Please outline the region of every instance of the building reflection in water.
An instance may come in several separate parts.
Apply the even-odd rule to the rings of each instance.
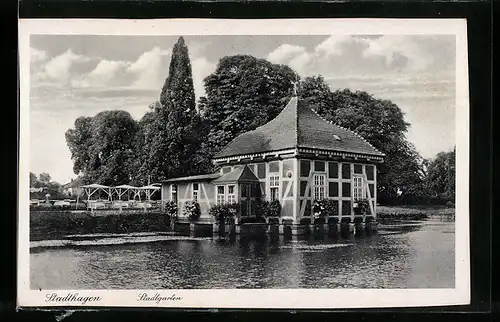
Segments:
[[[454,287],[454,222],[448,223],[418,225],[410,229],[406,227],[383,230],[378,234],[360,238],[298,238],[270,237],[254,240],[239,237],[225,240],[181,237],[159,242],[140,244],[43,249],[31,252],[31,289],[123,289],[232,288],[405,288],[428,287]]]

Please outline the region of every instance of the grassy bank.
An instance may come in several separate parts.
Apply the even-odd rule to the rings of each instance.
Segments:
[[[455,216],[455,208],[447,206],[425,205],[413,205],[411,206],[377,206],[377,217],[380,219],[398,219],[417,220],[435,217],[438,216]]]
[[[30,214],[30,241],[62,239],[65,235],[81,234],[112,233],[155,232],[166,231],[169,225],[168,217],[164,214],[160,213],[113,214],[102,216],[97,216],[93,215],[89,212],[72,212],[68,211],[50,212],[40,212],[32,211]]]

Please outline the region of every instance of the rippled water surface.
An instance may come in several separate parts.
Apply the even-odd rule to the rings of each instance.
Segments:
[[[279,239],[253,240],[238,239],[231,241],[220,241],[216,238],[178,238],[174,236],[145,243],[106,245],[94,245],[33,248],[30,255],[31,289],[147,289],[206,288],[454,288],[454,222],[425,221],[400,223],[389,226],[382,225],[378,234],[372,236],[329,239],[299,238],[285,240],[281,235]]]

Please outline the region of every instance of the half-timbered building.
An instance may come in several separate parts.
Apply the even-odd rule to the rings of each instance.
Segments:
[[[377,164],[383,162],[384,155],[359,135],[354,132],[327,121],[318,115],[300,99],[293,97],[277,117],[254,130],[239,135],[216,155],[212,161],[220,168],[216,173],[166,180],[162,186],[162,200],[176,200],[180,210],[184,201],[196,200],[200,203],[203,218],[209,218],[208,211],[214,204],[228,202],[241,202],[241,216],[253,215],[255,210],[253,201],[262,198],[269,201],[279,200],[282,207],[281,217],[298,223],[301,218],[313,215],[313,204],[315,200],[332,199],[337,207],[339,219],[346,218],[353,220],[355,215],[354,206],[358,200],[368,200],[371,215],[376,216],[377,179]]]

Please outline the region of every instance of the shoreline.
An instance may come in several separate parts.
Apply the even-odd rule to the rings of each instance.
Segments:
[[[123,234],[124,233],[110,233],[67,235],[60,239],[48,239],[44,240],[30,241],[30,251],[39,250],[74,247],[83,247],[124,245],[139,244],[169,241],[199,241],[203,240],[212,241],[218,239],[214,236],[204,236],[188,235],[176,232],[170,231],[168,232],[139,232]],[[391,223],[393,224],[384,223],[380,225],[380,230],[376,234],[381,236],[386,235],[403,233],[408,228],[425,226],[425,220],[402,220]],[[302,236],[293,236],[299,240],[307,239],[311,236],[304,235]],[[337,236],[336,240],[350,240],[350,238]],[[404,229],[401,231],[394,231]],[[444,223],[450,223],[450,221]]]

